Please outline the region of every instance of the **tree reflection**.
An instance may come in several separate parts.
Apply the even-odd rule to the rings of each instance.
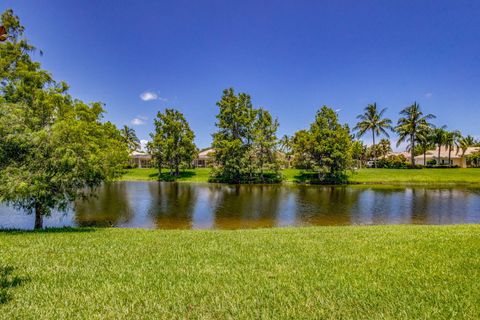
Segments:
[[[117,226],[128,223],[133,216],[134,213],[130,206],[128,199],[128,185],[124,183],[119,182],[106,184],[96,190],[94,196],[85,200],[79,200],[75,202],[75,221],[78,226],[84,227],[91,226],[102,227]]]
[[[151,199],[148,213],[153,219],[157,228],[166,229],[188,229],[192,228],[193,213],[197,200],[197,189],[194,184],[161,182],[157,184],[151,184],[149,188]]]
[[[284,195],[281,185],[225,185],[223,186],[218,185],[210,187],[210,191],[214,200],[213,211],[214,227],[221,229],[253,228],[268,227],[272,227],[276,224],[279,211],[279,207]]]

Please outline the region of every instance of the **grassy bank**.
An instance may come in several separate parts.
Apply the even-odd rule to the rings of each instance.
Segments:
[[[0,232],[0,267],[14,267],[11,276],[21,280],[15,287],[5,289],[9,298],[0,305],[0,319],[57,318],[110,319],[129,318],[206,318],[210,319],[241,318],[357,318],[373,319],[384,318],[479,319],[480,312],[480,226],[390,226],[368,227],[327,227],[230,231],[163,231],[128,229],[74,229],[69,232]]]
[[[421,169],[417,170],[399,169],[362,169],[350,174],[350,183],[376,184],[472,184],[480,184],[480,169],[472,168],[467,169]],[[140,180],[149,181],[157,180],[159,172],[155,169],[129,169],[120,180],[136,181]],[[182,172],[178,181],[185,182],[207,182],[209,177],[210,169],[206,168],[197,168],[199,169],[186,170]],[[301,170],[295,169],[287,169],[282,171],[286,182],[301,182],[307,180],[311,173],[306,173]]]

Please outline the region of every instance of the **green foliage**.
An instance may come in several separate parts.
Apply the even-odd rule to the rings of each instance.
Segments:
[[[479,168],[480,166],[480,152],[475,152],[477,153],[473,153],[467,156],[467,163],[470,167]]]
[[[42,217],[49,214],[52,209],[64,209],[78,197],[87,196],[90,189],[100,185],[104,181],[114,178],[120,173],[122,164],[127,161],[128,154],[119,131],[112,123],[101,123],[103,109],[101,103],[86,104],[81,101],[73,99],[68,93],[66,83],[56,83],[47,71],[42,70],[39,64],[31,59],[34,49],[23,37],[23,30],[18,19],[10,9],[2,14],[2,22],[6,27],[10,36],[8,41],[0,45],[0,182],[0,200],[27,211],[36,213],[35,227],[40,228],[42,224]]]
[[[267,110],[254,108],[249,95],[244,93],[236,95],[232,87],[223,91],[222,99],[216,104],[219,108],[216,125],[218,129],[213,135],[213,144],[215,160],[215,167],[212,173],[211,181],[234,183],[269,183],[281,181],[281,176],[278,172],[279,167],[276,152],[277,141],[276,134],[278,126],[278,121],[273,119]]]
[[[334,110],[324,105],[317,113],[314,122],[310,127],[311,142],[310,150],[312,159],[314,163],[314,167],[319,173],[319,180],[329,183],[345,183],[347,178],[346,170],[349,169],[352,163],[351,151],[352,141],[349,129],[347,125],[341,125],[338,121],[338,115]]]
[[[458,142],[458,149],[462,151],[461,152],[462,156],[463,156],[469,147],[473,147],[478,142],[471,136],[470,135],[463,137],[459,137]]]
[[[295,133],[293,140],[293,145],[294,163],[297,168],[316,171],[317,175],[317,183],[347,183],[347,175],[346,170],[352,166],[352,151],[353,143],[348,126],[339,124],[337,115],[335,111],[327,106],[323,106],[317,113],[314,121],[311,125],[309,130],[301,130]],[[357,153],[356,156],[361,156]]]
[[[125,125],[124,125],[122,129],[121,130],[121,134],[125,144],[127,145],[130,152],[136,151],[140,149],[140,141],[136,134],[135,130]]]
[[[360,168],[366,165],[367,162],[369,157],[369,149],[363,142],[359,140],[355,140],[352,144],[352,159],[354,160],[356,168]]]
[[[385,157],[378,160],[377,165],[378,168],[399,169],[405,169],[409,167],[409,165],[405,156],[401,155],[391,155],[386,157]]]
[[[278,145],[276,134],[279,124],[277,119],[273,119],[269,112],[262,108],[260,108],[257,112],[253,127],[253,137],[254,135],[253,146],[254,158],[256,169],[260,171],[260,178],[264,183],[266,177],[264,171],[268,171],[271,173],[277,173],[279,169],[276,146]]]
[[[309,170],[313,170],[314,165],[314,161],[312,157],[311,149],[311,145],[312,145],[310,132],[307,130],[300,130],[296,132],[292,138],[293,163],[295,168]]]
[[[195,136],[184,116],[181,112],[173,109],[166,109],[164,113],[158,112],[157,117],[154,122],[155,126],[155,133],[151,134],[152,140],[148,145],[148,149],[155,159],[159,172],[159,177],[161,180],[164,176],[161,171],[162,167],[166,167],[170,169],[170,176],[178,177],[180,174],[180,168],[184,168],[189,167],[196,156],[198,151],[194,143]]]

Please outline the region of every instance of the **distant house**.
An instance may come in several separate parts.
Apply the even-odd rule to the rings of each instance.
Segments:
[[[455,149],[451,151],[450,163],[449,160],[449,153],[448,148],[442,147],[440,150],[440,158],[438,158],[438,153],[439,149],[427,151],[426,156],[426,163],[424,163],[424,155],[419,155],[415,157],[415,164],[420,165],[426,165],[434,159],[438,165],[446,165],[457,166],[463,168],[467,168],[467,156],[480,151],[480,147],[471,147],[467,148],[464,153],[461,149],[459,150]]]
[[[213,156],[214,150],[213,148],[210,148],[199,152],[197,159],[196,158],[193,162],[193,166],[196,167],[204,168],[210,166],[213,160]]]
[[[130,158],[129,162],[130,166],[140,168],[149,168],[153,166],[152,160],[152,156],[149,154],[145,152],[139,151],[135,151],[130,154]]]

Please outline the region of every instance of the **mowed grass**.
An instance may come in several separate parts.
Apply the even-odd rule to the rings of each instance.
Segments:
[[[411,169],[361,169],[349,174],[349,183],[374,184],[429,184],[433,183],[440,184],[480,184],[480,168],[469,168],[467,169],[419,169],[415,170]],[[142,180],[145,181],[151,181],[158,180],[158,169],[129,169],[119,180],[134,181]],[[207,168],[198,168],[183,171],[177,181],[184,182],[208,182],[209,176],[211,169]],[[303,182],[313,175],[313,173],[297,169],[286,169],[281,171],[284,176],[286,182]]]
[[[355,183],[386,184],[404,183],[409,184],[429,184],[433,183],[444,184],[480,184],[480,168],[453,168],[451,169],[362,169],[350,175],[350,182]]]
[[[480,319],[480,226],[386,226],[364,227],[325,227],[223,231],[172,231],[125,229],[74,229],[69,232],[0,232],[0,265],[13,267],[15,276],[26,280],[9,290],[10,300],[0,305],[0,318],[9,319],[244,319]]]
[[[120,177],[119,180],[126,181],[157,181],[159,176],[158,173],[158,169],[154,168],[136,168],[125,170],[125,174]],[[182,182],[208,182],[211,169],[209,168],[198,168],[194,169],[181,170],[180,177],[177,178],[177,181]],[[161,171],[164,175],[168,175],[168,170]]]

